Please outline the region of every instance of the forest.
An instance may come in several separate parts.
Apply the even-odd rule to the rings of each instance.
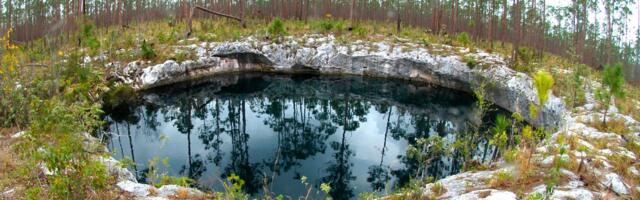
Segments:
[[[550,7],[545,0],[414,0],[220,0],[194,0],[190,1],[172,0],[103,0],[34,1],[24,0],[10,1],[4,0],[0,5],[1,29],[5,30],[10,25],[15,29],[12,40],[26,43],[42,37],[49,37],[54,43],[69,39],[69,33],[77,29],[77,20],[82,16],[87,16],[99,27],[116,26],[126,26],[135,21],[146,21],[173,18],[177,20],[184,20],[189,17],[192,7],[199,6],[221,12],[248,18],[280,18],[303,20],[331,15],[337,18],[361,21],[387,21],[409,26],[426,28],[430,32],[436,34],[453,35],[463,32],[469,33],[476,40],[487,41],[490,45],[495,41],[512,43],[516,48],[520,46],[532,48],[539,52],[549,52],[565,57],[570,57],[595,68],[601,68],[606,64],[619,62],[624,63],[628,80],[639,80],[640,47],[639,36],[640,28],[632,30],[629,18],[635,9],[633,0],[608,1],[588,0],[573,0],[567,6],[557,7]],[[206,13],[195,12],[193,17],[212,17]]]
[[[640,1],[634,0],[45,0],[0,0],[0,199],[394,199],[640,199]]]

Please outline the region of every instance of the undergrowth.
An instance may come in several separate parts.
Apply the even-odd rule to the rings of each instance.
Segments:
[[[265,37],[297,36],[310,33],[334,34],[341,41],[364,39],[374,41],[388,39],[388,35],[395,35],[415,41],[428,48],[440,43],[471,48],[487,48],[489,44],[483,41],[473,41],[468,34],[463,33],[453,36],[438,36],[419,28],[407,27],[397,34],[394,27],[382,22],[360,22],[347,32],[344,20],[327,18],[306,22],[298,20],[282,20],[277,18],[272,21],[254,19],[247,21],[249,28],[244,29],[230,20],[198,19],[194,21],[194,42],[180,35],[185,26],[184,22],[169,21],[151,22],[135,22],[126,30],[98,28],[88,25],[71,37],[81,37],[84,41],[79,48],[73,39],[64,44],[55,52],[48,51],[44,40],[34,41],[32,47],[27,51],[9,42],[7,33],[2,39],[2,67],[0,73],[2,88],[0,95],[0,126],[28,131],[11,149],[1,148],[0,150],[0,187],[9,187],[17,182],[26,187],[21,191],[25,197],[67,199],[108,198],[112,188],[114,180],[106,174],[105,167],[90,157],[102,154],[95,146],[85,145],[83,133],[94,133],[102,124],[100,117],[103,108],[111,108],[134,101],[132,88],[108,84],[105,77],[109,70],[96,66],[83,64],[82,59],[86,56],[93,56],[105,53],[108,57],[105,63],[115,61],[125,62],[140,59],[158,61],[173,59],[180,61],[192,58],[193,52],[174,53],[176,45],[187,45],[202,41],[213,42],[238,40],[249,35]],[[557,159],[549,175],[540,177],[540,173],[550,169],[537,166],[531,162],[536,145],[548,139],[549,133],[543,129],[535,130],[528,126],[515,126],[507,128],[508,122],[500,123],[493,131],[481,136],[491,140],[507,161],[517,166],[518,172],[498,172],[492,176],[489,184],[497,188],[508,187],[523,188],[544,182],[552,189],[560,180],[553,178],[561,167],[577,168],[575,163],[567,163]],[[539,58],[533,50],[525,47],[518,49],[519,62],[510,65],[513,69],[532,74],[537,91],[540,95],[537,104],[532,104],[531,117],[536,118],[541,107],[552,93],[561,96],[570,109],[584,104],[588,81],[597,79],[602,73],[563,58],[544,53]],[[628,114],[640,119],[639,103],[640,89],[626,84],[621,85],[628,98],[615,98],[615,104],[623,114]],[[422,199],[422,186],[434,180],[425,178],[413,181],[399,191],[389,199]],[[611,118],[604,125],[595,120],[593,126],[600,130],[626,134],[630,132],[621,119]],[[226,182],[228,191],[219,194],[228,198],[245,197],[238,188],[242,188],[242,181],[230,176]],[[157,186],[169,183],[189,185],[192,180],[157,173],[152,183]],[[611,157],[617,171],[628,173],[622,166],[630,162],[623,157]],[[494,45],[493,52],[509,56],[511,45]],[[479,66],[475,58],[464,56],[463,61],[471,68]],[[636,142],[626,143],[627,147],[639,155],[640,147]],[[46,64],[46,68],[28,68],[24,65],[31,62]],[[433,155],[416,155],[425,166]],[[567,141],[567,145],[553,151],[564,154],[573,142]],[[439,195],[447,190],[438,185],[431,192]],[[439,144],[441,139],[433,137],[421,142]],[[51,175],[40,176],[43,167],[51,171]],[[440,146],[434,145],[432,151],[445,151]],[[468,164],[483,169],[487,166]],[[537,198],[537,194],[522,198]],[[323,190],[330,190],[330,186],[326,184]],[[466,144],[457,144],[462,150]],[[600,144],[596,141],[594,146],[607,146]],[[475,167],[465,167],[468,171]]]

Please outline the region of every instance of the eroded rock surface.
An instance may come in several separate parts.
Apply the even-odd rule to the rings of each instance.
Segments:
[[[510,69],[499,55],[479,51],[472,53],[467,49],[441,45],[433,45],[429,49],[418,44],[406,42],[400,43],[392,41],[372,42],[357,41],[350,44],[340,44],[331,36],[309,35],[297,38],[289,37],[279,44],[248,37],[241,42],[205,43],[185,47],[198,52],[199,57],[195,60],[184,61],[180,63],[170,60],[163,63],[145,67],[141,66],[138,70],[131,69],[138,64],[128,64],[117,76],[125,82],[132,82],[136,88],[145,89],[227,72],[250,71],[301,72],[299,71],[322,73],[348,74],[406,79],[424,81],[459,90],[472,91],[484,84],[488,100],[510,111],[520,113],[532,124],[553,128],[559,127],[565,112],[563,102],[558,98],[551,96],[544,106],[538,119],[531,119],[529,113],[529,105],[537,101],[537,95],[533,87],[531,78],[527,75]],[[474,57],[480,64],[472,69],[462,61],[462,56]]]
[[[514,71],[506,66],[505,59],[496,54],[443,45],[431,45],[427,47],[415,43],[389,40],[377,42],[355,41],[343,45],[331,36],[309,35],[301,37],[288,37],[278,44],[249,37],[239,42],[205,43],[181,47],[197,52],[198,59],[179,62],[170,60],[163,63],[154,65],[131,63],[115,74],[118,79],[139,89],[147,89],[226,72],[257,71],[268,71],[292,73],[299,72],[306,72],[348,74],[406,79],[424,81],[459,90],[472,91],[486,84],[487,100],[512,112],[519,112],[530,124],[554,130],[550,141],[554,141],[559,137],[575,137],[577,144],[591,150],[588,154],[574,149],[561,155],[551,149],[566,147],[553,143],[544,143],[537,147],[531,162],[544,167],[551,167],[555,158],[579,163],[584,161],[583,171],[589,171],[596,178],[587,183],[581,176],[565,169],[560,170],[564,181],[555,186],[553,192],[549,194],[552,199],[599,199],[605,197],[617,197],[628,198],[632,195],[640,193],[640,188],[622,177],[608,158],[613,155],[622,155],[637,161],[637,155],[625,148],[625,144],[639,141],[640,131],[640,123],[628,116],[621,114],[615,108],[610,108],[610,116],[623,119],[632,132],[624,137],[619,133],[611,133],[599,131],[589,126],[590,120],[599,119],[603,116],[598,112],[592,89],[587,92],[587,103],[570,111],[566,110],[562,100],[552,95],[541,110],[540,118],[534,119],[530,118],[528,106],[532,103],[537,104],[537,94],[530,77],[526,74]],[[497,170],[467,172],[444,178],[438,181],[446,190],[445,194],[438,195],[438,199],[514,199],[518,198],[513,191],[491,187],[488,180],[499,170],[515,171],[513,166],[501,162]],[[525,196],[546,193],[546,184],[540,184],[523,192]],[[478,60],[478,66],[471,68],[462,61],[464,55]],[[435,183],[425,185],[424,193],[428,194]],[[126,188],[140,188],[145,187],[126,182]],[[634,166],[630,173],[637,178],[640,174]],[[603,147],[596,142],[605,140],[607,145]],[[592,88],[598,83],[592,83]]]

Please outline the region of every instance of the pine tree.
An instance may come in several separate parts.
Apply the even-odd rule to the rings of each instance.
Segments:
[[[622,64],[618,63],[612,66],[607,65],[604,68],[602,76],[602,85],[596,92],[596,99],[604,106],[603,123],[606,128],[607,126],[607,117],[612,98],[613,97],[623,98],[625,96],[624,89],[625,80],[623,72],[623,68]]]

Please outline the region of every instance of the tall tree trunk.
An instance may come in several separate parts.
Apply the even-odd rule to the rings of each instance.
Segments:
[[[504,47],[504,43],[506,39],[507,24],[507,20],[508,7],[507,0],[503,0],[503,9],[501,22],[502,26],[501,37],[502,43],[501,41],[501,46]]]
[[[475,33],[476,39],[480,40],[482,37],[482,33],[483,17],[482,8],[484,0],[479,0],[476,5],[476,16]]]
[[[8,3],[7,10],[8,8],[7,25],[9,28],[13,28],[13,0],[9,0]]]
[[[240,10],[240,16],[241,22],[240,20],[241,26],[242,28],[246,28],[245,12],[245,5],[244,0],[240,0],[239,2]]]
[[[457,32],[457,20],[458,14],[457,16],[458,6],[458,0],[454,0],[452,1],[451,22],[452,20],[451,26],[451,30],[452,34],[458,33]]]
[[[80,19],[85,12],[84,5],[85,7],[85,0],[78,0],[78,18]]]
[[[402,32],[401,31],[401,26],[400,9],[400,0],[396,0],[396,28],[398,33]]]
[[[120,26],[124,26],[123,20],[123,16],[126,14],[123,11],[124,5],[124,1],[122,0],[118,0],[118,23]]]
[[[354,15],[354,10],[356,2],[356,0],[352,0],[351,2],[349,18],[350,23],[349,28],[349,30],[352,30],[353,29],[354,21],[353,17]]]
[[[537,28],[537,24],[536,21],[538,20],[537,13],[537,2],[536,0],[532,0],[532,4],[530,13],[532,14],[528,17],[531,17],[530,21],[531,25],[531,29],[535,29],[534,30],[530,32],[534,32],[536,31],[535,28]],[[528,44],[534,48],[537,48],[537,43],[535,43],[533,39],[538,36],[534,36],[536,35],[526,36],[528,35],[527,33],[529,32],[524,32],[523,30],[522,34],[523,34],[522,38],[528,38]]]
[[[440,33],[440,26],[438,18],[439,14],[439,0],[433,0],[432,3],[432,22],[435,33],[439,35]]]
[[[1,25],[0,23],[0,31],[2,31],[2,33],[0,33],[0,34],[4,34],[6,32],[5,28],[6,29],[7,24],[2,23]],[[2,0],[0,0],[0,19],[1,19],[5,16],[2,16],[3,12],[2,13],[3,9],[3,4]]]
[[[521,8],[520,10],[521,6],[520,0],[515,0],[514,11],[514,17],[513,15],[514,22],[514,26],[516,30],[515,37],[513,44],[512,53],[512,61],[514,66],[517,65],[518,58],[517,53],[519,48],[521,36]]]
[[[579,54],[578,39],[579,41],[579,31],[580,29],[578,23],[579,25],[579,7],[578,0],[572,0],[572,6],[573,18],[572,23],[574,31],[574,36],[573,43],[576,55]]]
[[[587,9],[588,5],[588,1],[584,1],[582,5],[582,13],[581,17],[582,19],[580,25],[581,28],[580,33],[580,40],[578,46],[580,49],[580,53],[582,54],[578,54],[579,57],[581,62],[584,57],[584,53],[586,38],[587,31],[588,21],[589,14]]]
[[[493,50],[493,34],[494,22],[493,18],[494,8],[494,0],[491,0],[489,6],[489,31],[488,29],[489,39],[490,49]]]
[[[543,58],[546,46],[546,0],[542,0],[542,4],[543,8],[542,13],[541,30],[542,30],[541,35],[542,38],[541,45],[540,53],[539,57],[542,58]]]
[[[605,54],[605,64],[610,64],[611,58],[611,53],[613,40],[612,39],[613,35],[612,20],[612,3],[608,1],[605,1],[605,6],[607,25],[607,38]]]

